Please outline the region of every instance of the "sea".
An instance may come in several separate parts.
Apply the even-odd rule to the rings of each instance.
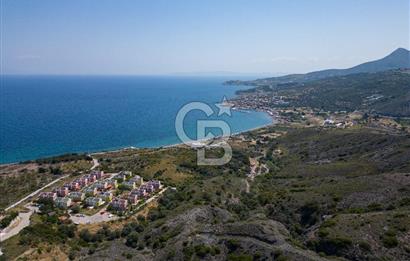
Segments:
[[[197,121],[210,119],[225,121],[230,127],[231,134],[241,132],[269,124],[273,121],[266,113],[253,111],[231,111],[231,116],[226,113],[220,114],[215,104],[220,103],[224,97],[230,98],[235,96],[235,91],[249,87],[229,86],[223,85],[224,81],[234,77],[198,77],[176,76],[26,76],[2,75],[0,83],[0,163],[13,163],[69,153],[87,153],[131,147],[148,148],[159,147],[181,143],[175,130],[175,119],[178,112],[184,105],[193,102],[200,102],[208,104],[214,112],[210,117],[200,110],[189,111],[183,123],[184,129],[189,137],[196,139]],[[220,136],[218,128],[211,128],[206,130]]]

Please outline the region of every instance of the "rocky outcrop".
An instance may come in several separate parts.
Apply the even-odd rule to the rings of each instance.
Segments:
[[[210,260],[226,260],[228,255],[240,254],[244,253],[253,257],[257,257],[261,260],[271,260],[280,255],[285,256],[292,260],[325,260],[312,251],[301,249],[291,244],[289,239],[290,237],[288,230],[281,223],[258,216],[244,221],[236,220],[231,213],[223,209],[209,206],[201,206],[189,210],[169,220],[159,227],[148,232],[151,236],[149,240],[151,242],[167,239],[166,243],[156,250],[154,250],[156,260],[182,260],[187,257],[187,249],[200,249],[196,246],[204,246],[218,249],[218,254],[213,255],[209,254],[204,255],[200,254],[201,259]],[[195,250],[191,255],[196,255]]]

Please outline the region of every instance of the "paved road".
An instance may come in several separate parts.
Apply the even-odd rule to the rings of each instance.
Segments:
[[[30,218],[33,213],[39,209],[28,204],[25,206],[30,212],[20,212],[18,216],[18,220],[10,226],[4,229],[0,234],[0,242],[1,242],[19,233],[23,228],[27,227],[30,223]],[[4,210],[7,211],[15,207],[25,201],[36,195],[43,190],[52,185],[69,176],[70,175],[65,175],[51,182],[39,189],[31,193],[25,197],[9,206]],[[97,159],[93,159],[93,165],[90,169],[91,171],[100,165]],[[106,217],[102,214],[100,218]],[[108,213],[107,216],[108,218]]]
[[[162,194],[169,188],[167,187],[163,189],[155,195],[147,200],[145,203],[140,206],[140,208],[146,204],[149,203],[157,198]]]
[[[78,215],[80,214],[75,215],[71,215],[70,218],[73,222],[75,224],[92,224],[96,223],[105,222],[118,219],[120,217],[110,214],[110,213],[106,211],[106,207],[105,207],[97,213],[91,216],[85,215]]]
[[[25,207],[29,209],[29,212],[20,212],[18,216],[18,220],[10,226],[4,229],[0,234],[0,242],[4,241],[13,236],[18,234],[19,232],[30,224],[30,218],[32,214],[38,210],[38,209],[39,208],[28,205]]]
[[[92,170],[98,167],[100,164],[96,158],[93,158],[93,166],[89,169]]]
[[[35,196],[37,194],[41,191],[48,187],[65,178],[69,176],[67,175],[65,175],[51,182],[39,189],[33,192],[27,196],[13,204],[6,208],[5,211],[7,211],[15,207],[31,197]]]
[[[33,192],[27,196],[17,202],[16,202],[5,209],[5,211],[7,211],[15,207],[31,197],[35,196],[37,194],[41,191],[48,187],[65,178],[69,176],[70,175],[65,175],[51,182],[39,189]],[[89,169],[92,170],[99,166],[100,165],[97,159],[93,158],[93,166]]]
[[[132,212],[134,213],[143,207],[147,204],[151,202],[156,199],[168,189],[168,187],[167,187],[163,189],[155,195],[150,198],[147,200],[136,209]]]

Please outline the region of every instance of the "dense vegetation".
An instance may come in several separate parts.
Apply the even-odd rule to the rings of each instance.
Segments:
[[[90,161],[93,159],[91,157],[85,154],[82,154],[72,153],[70,154],[65,154],[57,156],[46,158],[38,159],[33,162],[35,162],[39,164],[53,164],[65,162],[77,161],[81,160]]]

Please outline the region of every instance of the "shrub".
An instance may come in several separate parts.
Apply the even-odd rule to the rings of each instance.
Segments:
[[[90,232],[89,233],[88,229],[84,229],[80,231],[79,236],[80,238],[86,242],[91,242],[92,240],[92,236]]]
[[[337,225],[336,220],[332,219],[329,219],[325,220],[321,226],[324,227],[332,227],[336,225],[336,223]]]
[[[253,260],[252,256],[244,254],[237,255],[235,254],[229,254],[227,260],[230,261],[251,261]]]
[[[127,237],[126,241],[126,245],[130,247],[135,248],[138,246],[138,233],[136,232],[131,232]]]
[[[360,214],[365,213],[365,210],[362,208],[350,208],[349,210],[348,208],[348,213],[356,214]]]
[[[42,167],[39,167],[38,170],[39,173],[46,173],[47,171],[47,169]]]
[[[394,237],[383,237],[382,241],[384,246],[388,248],[392,248],[397,246],[398,244],[398,242],[396,238]]]
[[[90,247],[88,250],[88,254],[91,255],[95,253],[96,249],[94,246]]]
[[[323,237],[322,238],[327,236],[329,235],[329,231],[328,230],[324,228],[320,228],[318,232],[319,237]]]
[[[70,252],[68,256],[69,260],[74,260],[76,257],[76,252],[74,251],[70,251]]]
[[[288,259],[286,256],[282,255],[281,255],[277,257],[276,260],[277,261],[287,261]]]
[[[165,217],[165,214],[160,211],[161,210],[155,209],[151,209],[153,210],[150,210],[148,214],[148,218],[150,221],[154,221],[161,218]]]
[[[410,206],[410,198],[408,197],[406,198],[402,198],[404,199],[400,200],[399,204],[401,205],[399,206]]]
[[[61,237],[63,238],[67,237],[72,238],[75,236],[76,226],[74,225],[68,225],[62,224],[58,226],[58,232],[59,232]]]
[[[367,207],[369,211],[379,211],[383,210],[382,205],[377,203],[371,203],[373,204],[369,204],[368,207]]]
[[[11,212],[3,218],[0,222],[0,229],[6,228],[18,215],[18,213],[16,212]]]
[[[359,246],[362,250],[369,251],[371,250],[371,248],[370,244],[364,241],[360,241],[362,242],[359,242]]]
[[[202,258],[206,256],[206,255],[210,253],[211,250],[210,247],[206,246],[202,244],[200,245],[196,245],[194,248],[196,255]]]
[[[308,203],[306,204],[300,208],[301,218],[300,223],[303,225],[311,226],[317,222],[318,218],[319,207],[317,203]]]
[[[76,214],[80,212],[80,206],[78,205],[74,205],[71,209],[73,214]]]
[[[383,245],[387,248],[393,248],[397,246],[398,244],[398,240],[397,240],[395,231],[391,230],[389,230],[383,235],[382,240]]]
[[[137,218],[138,221],[141,222],[145,222],[146,221],[144,216],[140,215],[138,215]]]
[[[308,244],[310,248],[314,248],[317,252],[323,252],[327,255],[343,255],[344,252],[352,245],[352,241],[350,239],[341,237],[336,237],[334,238],[320,238],[320,240],[316,241],[310,241]]]
[[[175,257],[176,254],[174,249],[173,249],[169,251],[167,255],[167,259],[171,259]]]
[[[34,242],[43,241],[51,243],[53,243],[61,241],[61,237],[60,233],[59,233],[53,228],[55,227],[48,224],[42,224],[36,224],[27,227],[22,230],[20,239],[20,243],[25,245],[30,244]]]
[[[189,246],[187,247],[185,247],[183,248],[184,260],[190,260],[194,252],[194,251],[193,247]]]
[[[225,242],[227,249],[228,247],[229,252],[233,252],[234,251],[240,247],[240,245],[239,241],[232,239],[230,239]]]

